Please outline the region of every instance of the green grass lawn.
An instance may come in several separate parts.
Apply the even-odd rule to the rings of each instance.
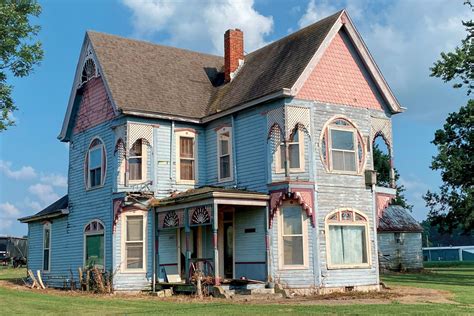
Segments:
[[[400,285],[447,290],[453,292],[456,300],[459,304],[400,304],[395,301],[388,304],[362,304],[344,305],[340,304],[322,305],[292,305],[289,299],[285,305],[270,305],[236,304],[231,301],[219,300],[208,301],[204,303],[191,303],[163,301],[157,298],[140,297],[136,298],[119,296],[107,297],[88,295],[72,295],[67,292],[42,293],[38,291],[18,290],[0,286],[0,314],[33,314],[37,315],[46,314],[105,314],[162,314],[172,315],[181,314],[204,315],[228,314],[235,315],[249,314],[253,315],[274,314],[286,315],[291,314],[370,314],[374,315],[389,314],[437,314],[441,315],[450,314],[474,314],[474,266],[458,266],[453,269],[448,267],[432,268],[429,273],[419,274],[399,274],[387,276],[382,279],[390,286]],[[25,275],[25,270],[0,269],[0,280],[11,280]]]

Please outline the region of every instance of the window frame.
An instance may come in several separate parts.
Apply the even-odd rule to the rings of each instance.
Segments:
[[[216,134],[217,148],[217,166],[218,178],[218,182],[226,182],[233,181],[234,166],[233,163],[233,134],[232,127],[227,127],[227,126],[219,129]],[[221,158],[226,157],[224,156],[229,156],[229,177],[225,178],[221,177]],[[221,155],[221,137],[228,132],[228,155]]]
[[[103,267],[98,266],[94,266],[100,269],[105,271],[106,263],[106,228],[104,224],[101,220],[97,219],[94,219],[90,221],[85,225],[84,224],[83,235],[83,246],[84,244],[83,251],[83,263],[84,267],[86,267],[87,255],[87,237],[90,236],[95,236],[102,235],[104,236],[103,243]],[[101,224],[103,228],[103,231],[86,232],[86,229],[88,225],[94,223],[92,222],[96,222]]]
[[[148,147],[142,138],[136,140],[132,146],[133,149],[133,147],[137,141],[141,141],[141,156],[129,156],[127,160],[128,166],[130,166],[130,159],[135,158],[141,158],[142,162],[140,163],[142,164],[141,169],[141,175],[142,175],[141,179],[131,179],[130,174],[130,168],[128,168],[129,176],[129,183],[134,184],[141,183],[147,180],[147,176],[148,168],[147,170],[148,158]]]
[[[107,173],[107,152],[105,144],[103,140],[100,137],[96,136],[91,139],[89,144],[85,159],[85,171],[84,175],[85,179],[84,178],[86,189],[87,191],[102,188],[105,184],[106,177]],[[91,180],[90,171],[91,173],[90,164],[90,156],[91,150],[101,149],[101,171],[100,178],[101,180],[99,185],[91,186]],[[100,145],[91,146],[96,139],[100,142]]]
[[[50,272],[51,270],[51,254],[52,234],[52,226],[50,222],[47,222],[43,224],[43,229],[42,248],[42,272]],[[48,269],[45,269],[44,264],[45,254],[45,250],[48,250]],[[46,230],[50,231],[49,232],[49,239],[48,248],[45,248],[45,240]]]
[[[308,219],[305,212],[301,207],[294,199],[290,201],[286,201],[279,207],[278,226],[278,246],[279,268],[281,270],[303,270],[309,268],[309,261],[308,232]],[[284,260],[284,246],[283,237],[288,235],[284,235],[284,207],[294,207],[300,209],[301,222],[302,226],[302,237],[303,265],[285,265]]]
[[[349,119],[347,117],[338,115],[333,117],[326,122],[322,128],[319,142],[320,156],[321,161],[327,173],[331,173],[345,175],[362,175],[366,167],[367,159],[367,150],[363,135],[361,133],[359,128]],[[353,138],[356,170],[354,171],[334,170],[333,166],[332,143],[331,130],[349,131],[353,133]],[[339,120],[344,121],[349,125],[343,126],[336,126],[335,122]],[[359,146],[362,151],[359,158]],[[334,149],[337,151],[346,151],[344,150]]]
[[[293,144],[299,144],[299,152],[300,168],[289,168],[290,173],[301,173],[305,171],[305,132],[298,128],[293,134],[298,133],[298,142],[288,142],[288,147]],[[281,148],[284,144],[283,142],[276,148],[275,155],[275,173],[279,174],[281,173],[285,173],[285,168],[280,166],[282,162],[281,159]]]
[[[175,149],[176,159],[175,164],[176,184],[185,184],[194,185],[197,183],[198,173],[198,151],[197,132],[189,129],[181,130],[175,131],[176,142],[175,143]],[[193,138],[193,158],[182,158],[185,160],[190,160],[194,161],[193,180],[181,179],[181,174],[180,170],[181,166],[180,145],[180,140],[182,137],[189,138]]]
[[[347,269],[363,269],[370,268],[372,264],[370,242],[370,229],[369,220],[367,216],[362,212],[356,209],[350,208],[340,208],[329,213],[325,218],[326,251],[326,262],[328,270]],[[330,236],[329,232],[330,226],[356,226],[365,228],[365,244],[367,260],[367,263],[355,264],[333,264],[331,260],[330,243]],[[352,212],[352,221],[347,221],[341,220],[341,213],[345,211]],[[330,219],[334,214],[338,214],[338,221],[331,221]],[[362,221],[355,221],[356,214],[360,216],[365,220]]]
[[[122,214],[121,223],[121,231],[122,235],[121,242],[121,256],[122,260],[121,271],[125,273],[146,273],[147,269],[147,211],[135,210],[137,211],[128,211]],[[143,250],[142,254],[143,266],[142,268],[127,268],[127,243],[137,243],[140,241],[127,241],[127,223],[128,217],[135,217],[137,216],[142,216],[143,222],[143,240],[141,241],[143,245]]]

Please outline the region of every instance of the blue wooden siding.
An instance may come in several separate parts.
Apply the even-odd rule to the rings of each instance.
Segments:
[[[246,208],[236,208],[235,217],[235,267],[235,278],[245,277],[251,279],[266,280],[266,255],[265,232],[265,216],[266,208],[259,207],[255,208],[250,207]],[[255,232],[245,232],[246,229],[255,229]]]

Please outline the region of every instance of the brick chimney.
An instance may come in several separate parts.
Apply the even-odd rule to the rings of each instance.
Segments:
[[[225,77],[225,81],[226,83],[231,81],[236,71],[243,62],[244,60],[244,53],[243,32],[239,29],[230,29],[225,32],[224,37],[224,41]]]

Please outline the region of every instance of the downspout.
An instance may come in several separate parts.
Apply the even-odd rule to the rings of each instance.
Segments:
[[[171,121],[171,125],[170,144],[170,161],[169,172],[170,188],[171,190],[169,191],[173,191],[174,187],[173,176],[173,168],[174,160],[173,149],[175,146],[174,142],[174,138],[175,122],[173,121]]]
[[[376,283],[378,287],[380,283],[379,269],[378,254],[378,243],[377,226],[378,216],[376,208],[376,199],[375,184],[372,184],[371,188],[372,190],[372,201],[373,213],[372,211],[373,217],[373,229],[374,239],[375,257],[373,262],[374,262],[376,270]]]
[[[157,236],[156,227],[157,229],[156,220],[156,213],[154,208],[152,206],[151,210],[153,214],[152,215],[152,222],[153,232],[152,236],[153,240],[152,244],[152,250],[153,254],[152,259],[152,268],[153,272],[152,279],[152,292],[156,292],[156,285],[157,273],[156,269],[157,243],[157,239],[156,241]]]
[[[233,159],[234,179],[235,186],[238,187],[238,182],[237,163],[237,159],[236,140],[236,130],[235,125],[234,114],[231,115],[232,135],[232,143]]]

